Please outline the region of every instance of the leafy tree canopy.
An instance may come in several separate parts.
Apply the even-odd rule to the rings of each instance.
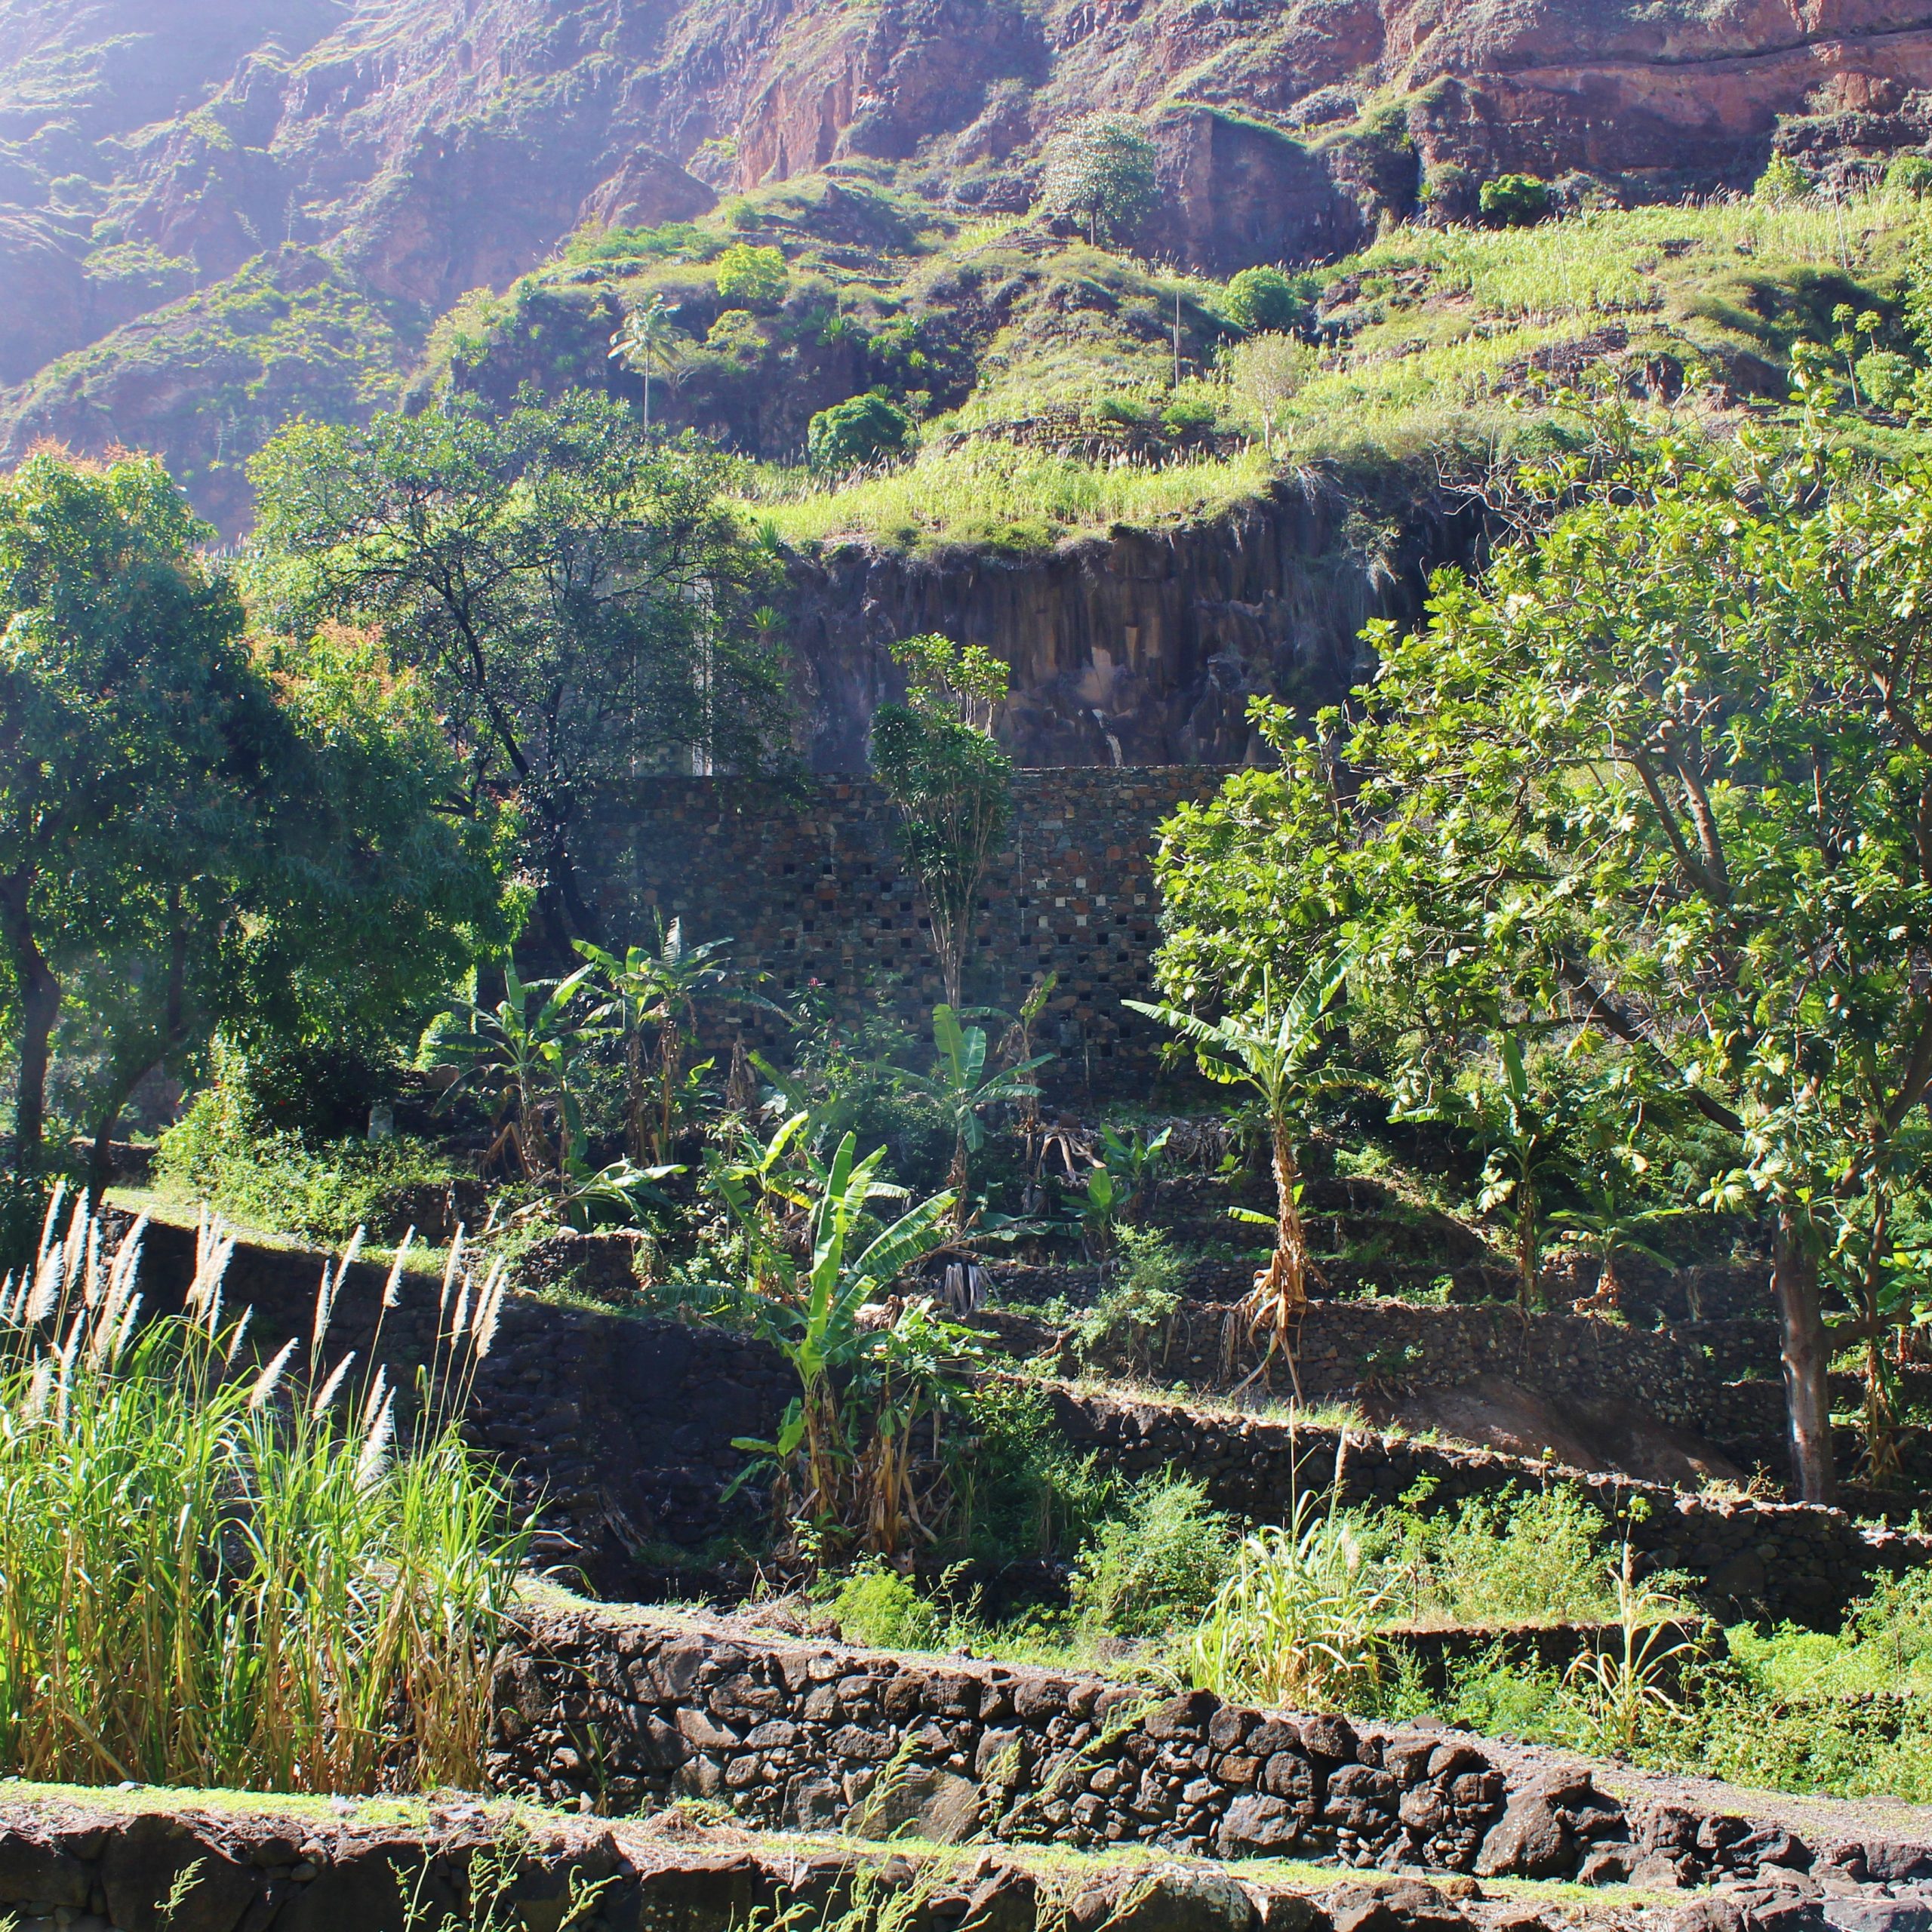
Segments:
[[[294,423],[251,463],[261,512],[251,579],[264,608],[292,635],[331,618],[374,627],[396,663],[420,672],[464,765],[461,801],[468,810],[514,795],[527,826],[526,857],[554,942],[592,924],[575,891],[568,837],[588,795],[644,773],[761,768],[782,756],[786,715],[783,661],[762,604],[775,565],[722,497],[730,460],[693,443],[650,441],[621,405],[580,391],[550,406],[526,401],[498,420],[471,414],[380,415],[359,428]]]
[[[1551,199],[1549,186],[1537,177],[1513,173],[1500,175],[1482,184],[1478,195],[1478,207],[1484,220],[1493,226],[1518,227],[1533,225],[1549,213]]]
[[[881,395],[866,394],[847,399],[812,416],[808,429],[808,454],[811,467],[824,473],[838,474],[875,461],[906,454],[915,439],[916,432],[912,416]]]
[[[1503,550],[1482,584],[1452,571],[1436,579],[1426,626],[1410,636],[1376,626],[1380,670],[1352,709],[1302,723],[1275,706],[1258,709],[1282,764],[1234,778],[1214,802],[1177,816],[1160,860],[1171,924],[1161,977],[1180,1004],[1252,1004],[1262,971],[1304,971],[1343,937],[1352,957],[1350,1034],[1419,1103],[1499,1035],[1560,1041],[1586,1031],[1614,1042],[1638,1086],[1700,1118],[1718,1146],[1712,1199],[1765,1203],[1780,1228],[1775,1286],[1784,1318],[1796,1463],[1808,1495],[1831,1491],[1820,1265],[1850,1290],[1886,1266],[1887,1204],[1921,1161],[1932,1040],[1932,666],[1921,617],[1931,577],[1932,469],[1921,460],[1877,472],[1747,431],[1729,448],[1645,437],[1615,412],[1600,420],[1594,478],[1579,466],[1526,484],[1556,515],[1543,536]]]
[[[1229,318],[1244,330],[1251,333],[1287,331],[1297,326],[1308,315],[1309,306],[1299,293],[1294,280],[1279,268],[1263,266],[1239,271],[1228,282],[1226,306]]]
[[[73,1048],[95,1063],[90,1100],[103,1140],[134,1084],[152,1067],[226,1024],[245,1037],[326,1036],[365,1012],[424,1000],[502,926],[488,818],[457,829],[432,810],[456,775],[418,687],[389,676],[365,640],[339,633],[251,649],[234,584],[200,555],[212,534],[192,518],[164,469],[146,458],[91,466],[45,454],[29,459],[0,490],[0,842],[8,1014],[18,1048],[15,1168],[30,1176],[40,1164],[48,1054],[64,1019]]]
[[[1154,144],[1136,122],[1127,117],[1102,114],[1090,116],[1054,137],[1048,149],[1039,200],[1045,212],[1078,221],[1087,228],[1090,242],[1127,238],[1152,214],[1159,201]]]
[[[774,307],[783,297],[789,276],[783,253],[777,247],[738,242],[727,249],[718,260],[714,278],[718,294],[728,305],[756,310]]]

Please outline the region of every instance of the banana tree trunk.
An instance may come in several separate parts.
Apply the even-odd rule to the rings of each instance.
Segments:
[[[1306,1231],[1297,1198],[1300,1177],[1289,1122],[1278,1115],[1271,1121],[1271,1153],[1278,1207],[1276,1241],[1268,1268],[1257,1278],[1246,1305],[1251,1331],[1257,1335],[1268,1331],[1269,1352],[1291,1352],[1291,1330],[1307,1305],[1306,1283],[1311,1266]]]

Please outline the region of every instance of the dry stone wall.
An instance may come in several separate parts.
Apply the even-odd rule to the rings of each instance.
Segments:
[[[655,1807],[680,1794],[721,1800],[760,1825],[808,1829],[857,1825],[872,1835],[905,1826],[922,1836],[1046,1841],[1091,1847],[1144,1843],[1189,1854],[1325,1858],[1346,1866],[1671,1884],[1755,1875],[1761,1866],[1868,1870],[1875,1858],[1894,1878],[1932,1874],[1932,1846],[1809,1844],[1779,1822],[1644,1798],[1628,1802],[1597,1786],[1587,1768],[1436,1729],[1352,1723],[1340,1716],[1244,1709],[1202,1691],[1171,1697],[1089,1676],[968,1660],[921,1660],[589,1607],[541,1612],[500,1678],[491,1775],[500,1788],[562,1804],[584,1800],[620,1811]]]
[[[542,1511],[537,1561],[579,1572],[600,1595],[650,1595],[664,1582],[663,1557],[700,1554],[723,1533],[760,1527],[764,1499],[749,1484],[728,1503],[724,1494],[746,1463],[733,1438],[771,1436],[795,1386],[790,1369],[770,1346],[714,1328],[641,1320],[512,1297],[477,1378],[469,1424],[476,1440],[515,1472],[520,1495]],[[1556,1481],[1575,1484],[1618,1521],[1647,1560],[1699,1579],[1712,1608],[1827,1626],[1878,1577],[1932,1561],[1932,1537],[1863,1527],[1840,1512],[1677,1492],[1395,1435],[1340,1434],[1266,1416],[1140,1401],[1055,1383],[1048,1386],[1056,1423],[1076,1451],[1094,1451],[1107,1469],[1130,1478],[1173,1468],[1203,1479],[1214,1503],[1256,1521],[1283,1521],[1297,1488],[1325,1489],[1340,1460],[1348,1501],[1393,1504],[1408,1497],[1432,1509]],[[433,1343],[437,1287],[433,1277],[405,1283],[400,1306],[382,1312],[384,1270],[358,1263],[337,1295],[328,1361],[351,1348],[368,1365],[378,1318],[391,1385],[408,1389]],[[246,1245],[237,1247],[224,1288],[230,1309],[252,1306],[255,1343],[269,1352],[309,1331],[321,1257]],[[176,1303],[193,1272],[193,1236],[186,1230],[150,1227],[142,1280],[152,1309]]]
[[[1932,1536],[1864,1527],[1841,1511],[1678,1491],[1396,1435],[1340,1431],[1288,1420],[1132,1401],[1060,1386],[1049,1390],[1054,1420],[1077,1451],[1097,1454],[1103,1466],[1131,1478],[1176,1469],[1204,1481],[1211,1501],[1257,1522],[1287,1521],[1297,1490],[1324,1494],[1338,1477],[1346,1504],[1446,1509],[1471,1497],[1492,1498],[1558,1483],[1576,1488],[1610,1518],[1650,1567],[1681,1571],[1694,1580],[1695,1592],[1714,1612],[1835,1627],[1846,1604],[1881,1578],[1932,1561]]]
[[[681,919],[691,940],[731,939],[733,964],[749,984],[763,973],[777,986],[818,986],[837,1012],[851,1020],[889,1011],[921,1037],[943,992],[915,885],[901,865],[885,795],[871,780],[817,779],[793,786],[737,779],[655,779],[626,798],[606,798],[580,840],[579,870],[604,931],[614,940],[645,937],[656,917]],[[1025,770],[1016,775],[1014,830],[990,874],[966,980],[967,999],[1014,1011],[1038,977],[1055,972],[1060,983],[1037,1038],[1059,1058],[1041,1076],[1053,1091],[1145,1091],[1159,1029],[1121,1008],[1123,998],[1147,998],[1159,932],[1151,860],[1156,827],[1180,802],[1211,795],[1222,774],[1212,768]],[[748,1006],[732,1022],[752,1045],[778,1046],[783,1029],[771,1015]]]
[[[1522,1316],[1512,1304],[1429,1306],[1379,1298],[1311,1303],[1297,1331],[1296,1374],[1308,1400],[1352,1400],[1420,1387],[1444,1390],[1498,1376],[1540,1395],[1586,1408],[1619,1409],[1697,1435],[1746,1466],[1783,1467],[1785,1417],[1777,1327],[1769,1321],[1733,1321],[1644,1329],[1562,1313]],[[1188,1298],[1158,1340],[1100,1346],[1094,1359],[1101,1368],[1213,1391],[1246,1375],[1254,1358],[1245,1351],[1231,1371],[1222,1344],[1228,1306],[1252,1287],[1253,1269],[1203,1262],[1192,1269],[1185,1284]],[[1032,1355],[1052,1345],[1053,1331],[1016,1314],[1001,1317],[1015,1352]]]

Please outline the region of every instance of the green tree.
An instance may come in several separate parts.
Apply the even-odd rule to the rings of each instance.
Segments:
[[[8,618],[0,648],[0,917],[7,967],[4,995],[18,1051],[14,1166],[24,1177],[41,1167],[50,1049],[92,1057],[96,1070],[85,1098],[95,1131],[95,1183],[126,1097],[148,1071],[223,1028],[241,1040],[298,1040],[400,1011],[405,1026],[477,947],[502,935],[491,823],[451,823],[435,812],[454,774],[419,688],[388,675],[360,638],[336,633],[251,650],[233,583],[201,555],[212,534],[192,518],[164,470],[146,459],[88,466],[48,455],[30,458],[0,490],[0,572]],[[62,1014],[69,986],[82,997]]]
[[[1481,184],[1478,198],[1479,211],[1484,220],[1494,226],[1518,227],[1531,226],[1542,220],[1549,211],[1551,200],[1549,186],[1538,177],[1523,174],[1504,174]]]
[[[1644,438],[1615,412],[1600,423],[1595,479],[1576,468],[1523,486],[1558,512],[1543,537],[1499,553],[1487,583],[1440,576],[1421,632],[1374,631],[1383,663],[1355,723],[1325,713],[1305,738],[1284,713],[1263,711],[1284,768],[1233,781],[1213,807],[1181,816],[1164,858],[1172,937],[1163,970],[1179,985],[1235,983],[1348,935],[1360,964],[1350,1029],[1429,1081],[1447,1076],[1475,1041],[1503,1029],[1593,1030],[1620,1044],[1647,1084],[1703,1118],[1721,1150],[1709,1198],[1718,1205],[1761,1204],[1776,1221],[1772,1293],[1780,1313],[1794,1466],[1801,1494],[1820,1502],[1834,1494],[1821,1266],[1848,1226],[1872,1226],[1914,1171],[1932,1062],[1932,656],[1919,616],[1932,586],[1932,468],[1919,460],[1869,472],[1817,450],[1747,435],[1730,449]]]
[[[675,312],[660,292],[654,291],[648,299],[628,310],[620,328],[611,336],[608,356],[640,374],[643,383],[642,425],[648,431],[651,421],[651,386],[654,369],[666,367],[675,332],[672,319]]]
[[[1315,1272],[1300,1208],[1302,1182],[1296,1140],[1307,1131],[1309,1104],[1328,1082],[1321,1069],[1334,1033],[1334,1011],[1344,987],[1346,970],[1312,970],[1286,996],[1278,995],[1264,969],[1256,1010],[1210,1021],[1174,1006],[1130,1001],[1122,1004],[1175,1030],[1193,1048],[1201,1072],[1218,1084],[1247,1087],[1262,1103],[1269,1126],[1272,1171],[1277,1196],[1274,1251],[1243,1306],[1251,1334],[1268,1334],[1267,1359],[1281,1352],[1293,1365],[1292,1332],[1307,1303],[1307,1281]]]
[[[421,669],[465,767],[461,803],[480,812],[497,799],[518,801],[547,936],[559,952],[572,932],[595,937],[595,920],[578,894],[570,847],[573,827],[587,798],[648,771],[761,768],[782,755],[785,700],[783,661],[760,616],[773,563],[723,497],[727,460],[697,446],[648,442],[620,404],[579,391],[552,406],[521,405],[498,421],[468,414],[380,415],[360,427],[293,423],[251,463],[260,511],[251,580],[263,608],[296,635],[331,617],[377,627],[397,661]]]
[[[808,429],[808,456],[812,468],[826,474],[839,474],[869,463],[906,454],[917,438],[912,416],[882,396],[866,393],[837,404],[812,416]]]
[[[1092,115],[1053,137],[1048,148],[1040,192],[1040,205],[1048,214],[1078,221],[1085,226],[1091,243],[1128,237],[1152,214],[1159,198],[1154,144],[1134,120],[1122,115]]]
[[[992,718],[1008,688],[1006,668],[980,646],[958,646],[936,633],[907,640],[894,648],[893,657],[908,670],[908,702],[880,706],[872,724],[873,771],[897,810],[901,850],[921,883],[948,1006],[959,1005],[966,951],[971,939],[986,869],[1004,840],[1011,818],[1012,761],[991,736]]]
[[[1932,155],[1921,150],[1909,150],[1894,155],[1886,165],[1884,177],[1884,186],[1896,192],[1922,198],[1932,186]]]
[[[1285,332],[1297,326],[1306,316],[1309,306],[1300,294],[1293,280],[1281,269],[1263,265],[1238,272],[1228,281],[1226,306],[1229,317],[1247,333]]]
[[[264,779],[265,731],[273,709],[243,647],[244,614],[231,582],[201,566],[195,553],[203,533],[161,467],[145,460],[91,469],[43,455],[29,459],[0,490],[0,580],[7,622],[0,640],[0,922],[7,946],[18,1060],[13,1153],[17,1173],[31,1177],[42,1165],[47,1067],[63,995],[60,972],[104,940],[122,949],[131,941],[129,898],[146,900],[145,880],[158,866],[176,895],[183,887],[183,857],[229,844],[245,792]]]
[[[714,281],[718,296],[728,306],[756,311],[773,308],[783,298],[789,275],[783,251],[777,248],[739,242],[730,246],[718,260]]]

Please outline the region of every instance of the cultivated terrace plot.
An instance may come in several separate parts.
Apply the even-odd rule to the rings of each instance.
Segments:
[[[786,8],[466,5],[54,9],[0,0],[0,1932],[1932,1932],[1932,97],[1921,28],[1820,15],[1804,38],[1683,5],[1400,10],[1155,0],[798,0]]]

